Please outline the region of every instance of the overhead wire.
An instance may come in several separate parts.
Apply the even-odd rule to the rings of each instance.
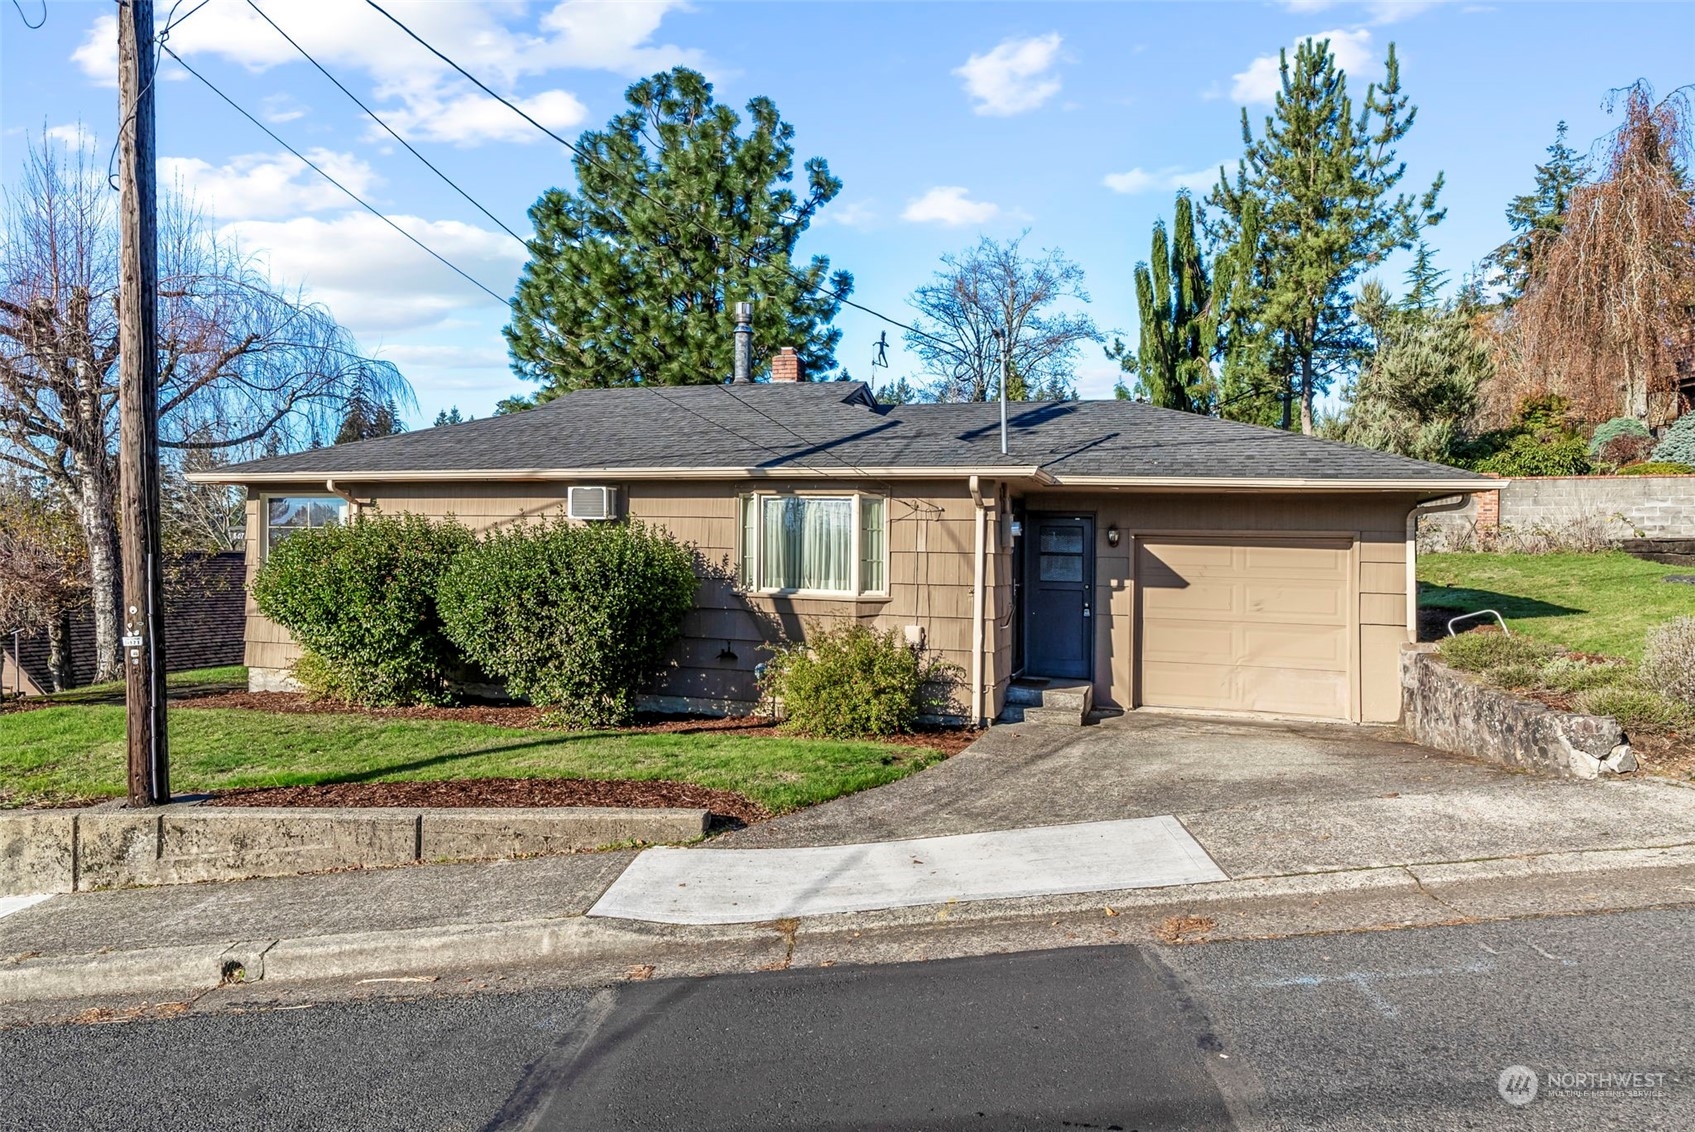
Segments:
[[[677,220],[693,225],[715,240],[734,250],[750,266],[757,257],[757,252],[748,252],[694,215],[678,211],[655,197],[646,188],[540,122],[517,104],[500,94],[424,38],[374,0],[364,1],[415,42],[486,94],[512,111],[533,127],[597,169],[622,181],[640,195]],[[851,299],[838,290],[814,281],[774,259],[766,257],[765,261],[806,289],[826,296],[844,305],[871,316],[956,354],[962,353],[954,344]]]
[[[515,240],[528,247],[527,241],[471,195],[425,156],[329,71],[252,0],[246,0],[249,6],[303,57],[374,122],[398,142],[432,172],[491,222]]]
[[[427,254],[503,306],[510,301],[499,294],[426,244],[367,201],[287,142],[207,78],[188,64],[166,44],[160,44],[162,50],[233,109],[299,160],[337,188],[356,203]]]

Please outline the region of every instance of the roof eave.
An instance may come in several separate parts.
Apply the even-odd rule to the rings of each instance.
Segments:
[[[862,466],[831,468],[787,466],[767,467],[665,467],[548,469],[485,469],[385,471],[335,470],[264,472],[242,472],[239,467],[187,473],[188,481],[201,484],[316,485],[331,479],[345,483],[520,482],[613,480],[626,481],[668,480],[821,479],[951,479],[973,476],[996,479],[1028,479],[1044,485],[1055,482],[1050,473],[1035,465],[866,467]]]
[[[1318,489],[1341,491],[1395,491],[1465,493],[1497,489],[1507,484],[1507,480],[1449,480],[1438,478],[1351,478],[1275,477],[1109,476],[1060,475],[1053,478],[1058,487],[1135,488],[1141,490],[1179,491],[1226,491],[1263,492]]]

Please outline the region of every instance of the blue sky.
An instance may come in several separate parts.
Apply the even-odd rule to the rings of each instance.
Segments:
[[[856,275],[856,300],[906,321],[908,296],[951,250],[1029,230],[1028,246],[1061,248],[1086,269],[1093,316],[1103,328],[1134,332],[1132,265],[1147,254],[1150,225],[1182,183],[1203,190],[1240,151],[1239,107],[1259,120],[1269,105],[1278,47],[1327,32],[1361,94],[1393,40],[1419,121],[1401,150],[1415,189],[1445,171],[1448,218],[1433,234],[1439,264],[1457,277],[1505,237],[1504,204],[1528,184],[1560,118],[1581,150],[1614,125],[1602,104],[1608,89],[1645,77],[1662,93],[1695,78],[1695,4],[1333,3],[1326,0],[1195,4],[1015,3],[395,2],[392,12],[567,137],[617,114],[630,80],[680,62],[705,70],[729,105],[767,94],[797,130],[797,158],[823,155],[846,186],[802,244]],[[366,348],[398,363],[418,391],[417,425],[448,404],[484,416],[500,398],[529,388],[509,375],[500,331],[505,312],[318,179],[167,60],[157,102],[162,175],[189,187],[208,214],[281,280],[328,304]],[[375,127],[240,0],[212,0],[173,32],[171,46],[297,148],[310,153],[399,223],[500,294],[511,293],[524,252]],[[450,75],[358,0],[257,0],[267,13],[510,227],[526,232],[525,210],[546,186],[570,183],[568,153]],[[14,8],[0,9],[0,180],[15,185],[28,138],[43,132],[76,145],[79,125],[106,153],[115,125],[113,4],[47,0],[45,27],[28,31]],[[840,361],[862,378],[879,332],[889,328],[894,377],[911,371],[897,332],[859,312],[843,311]],[[1109,396],[1116,367],[1091,348],[1077,372],[1083,396]],[[42,0],[20,0],[33,23]]]

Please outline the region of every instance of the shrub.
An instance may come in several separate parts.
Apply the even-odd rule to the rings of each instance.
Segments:
[[[1608,444],[1617,439],[1636,439],[1641,440],[1651,438],[1651,433],[1644,423],[1632,417],[1615,417],[1597,426],[1589,441],[1588,450],[1592,456],[1602,456]]]
[[[1618,469],[1617,475],[1686,475],[1695,474],[1695,465],[1656,460],[1632,464]]]
[[[1695,708],[1695,616],[1686,616],[1672,620],[1651,630],[1648,635],[1641,667],[1642,678],[1650,687],[1667,697],[1691,708]]]
[[[1536,477],[1586,475],[1592,470],[1585,442],[1578,436],[1551,436],[1526,434],[1515,435],[1501,450],[1476,463],[1476,470],[1508,477]]]
[[[1612,438],[1603,445],[1597,454],[1601,463],[1618,468],[1642,462],[1648,458],[1654,446],[1653,438],[1645,436],[1625,435]]]
[[[691,550],[665,533],[635,523],[573,526],[561,518],[550,524],[515,527],[486,535],[460,555],[440,582],[438,596],[446,634],[470,659],[516,694],[555,710],[555,721],[572,726],[617,725],[629,721],[637,694],[665,667],[667,652],[679,637],[684,616],[692,609],[698,582]]]
[[[469,531],[455,521],[436,522],[409,514],[396,517],[369,514],[348,523],[301,531],[273,545],[252,586],[259,612],[289,630],[311,658],[299,669],[309,687],[370,706],[445,701],[445,674],[454,655],[442,632],[435,600],[436,584],[456,555],[472,543]]]
[[[1591,662],[1563,655],[1552,657],[1540,669],[1541,687],[1568,694],[1597,688],[1613,686],[1630,681],[1633,674],[1628,665],[1611,662]]]
[[[910,730],[920,716],[947,709],[950,688],[959,678],[958,668],[928,657],[898,638],[894,631],[880,632],[853,622],[829,628],[809,623],[806,643],[783,647],[766,667],[762,690],[783,700],[787,728],[824,737],[885,736]]]
[[[1695,713],[1688,708],[1652,690],[1633,684],[1622,684],[1582,692],[1575,697],[1574,706],[1582,713],[1611,716],[1627,731],[1643,728],[1679,728],[1695,721]]]
[[[1534,663],[1514,662],[1490,668],[1487,673],[1490,682],[1505,688],[1516,690],[1541,688],[1544,684],[1542,667]]]
[[[1695,466],[1695,411],[1681,416],[1671,427],[1653,451],[1651,458],[1657,462],[1668,462]]]
[[[1485,672],[1513,664],[1527,664],[1540,666],[1556,653],[1552,646],[1522,636],[1486,631],[1473,631],[1444,639],[1437,647],[1442,660],[1457,669],[1470,672]]]

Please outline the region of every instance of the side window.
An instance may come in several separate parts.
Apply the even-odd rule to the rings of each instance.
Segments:
[[[298,531],[322,527],[343,522],[347,507],[346,502],[338,497],[300,496],[277,496],[264,498],[265,529],[264,534],[264,545],[267,551]]]

